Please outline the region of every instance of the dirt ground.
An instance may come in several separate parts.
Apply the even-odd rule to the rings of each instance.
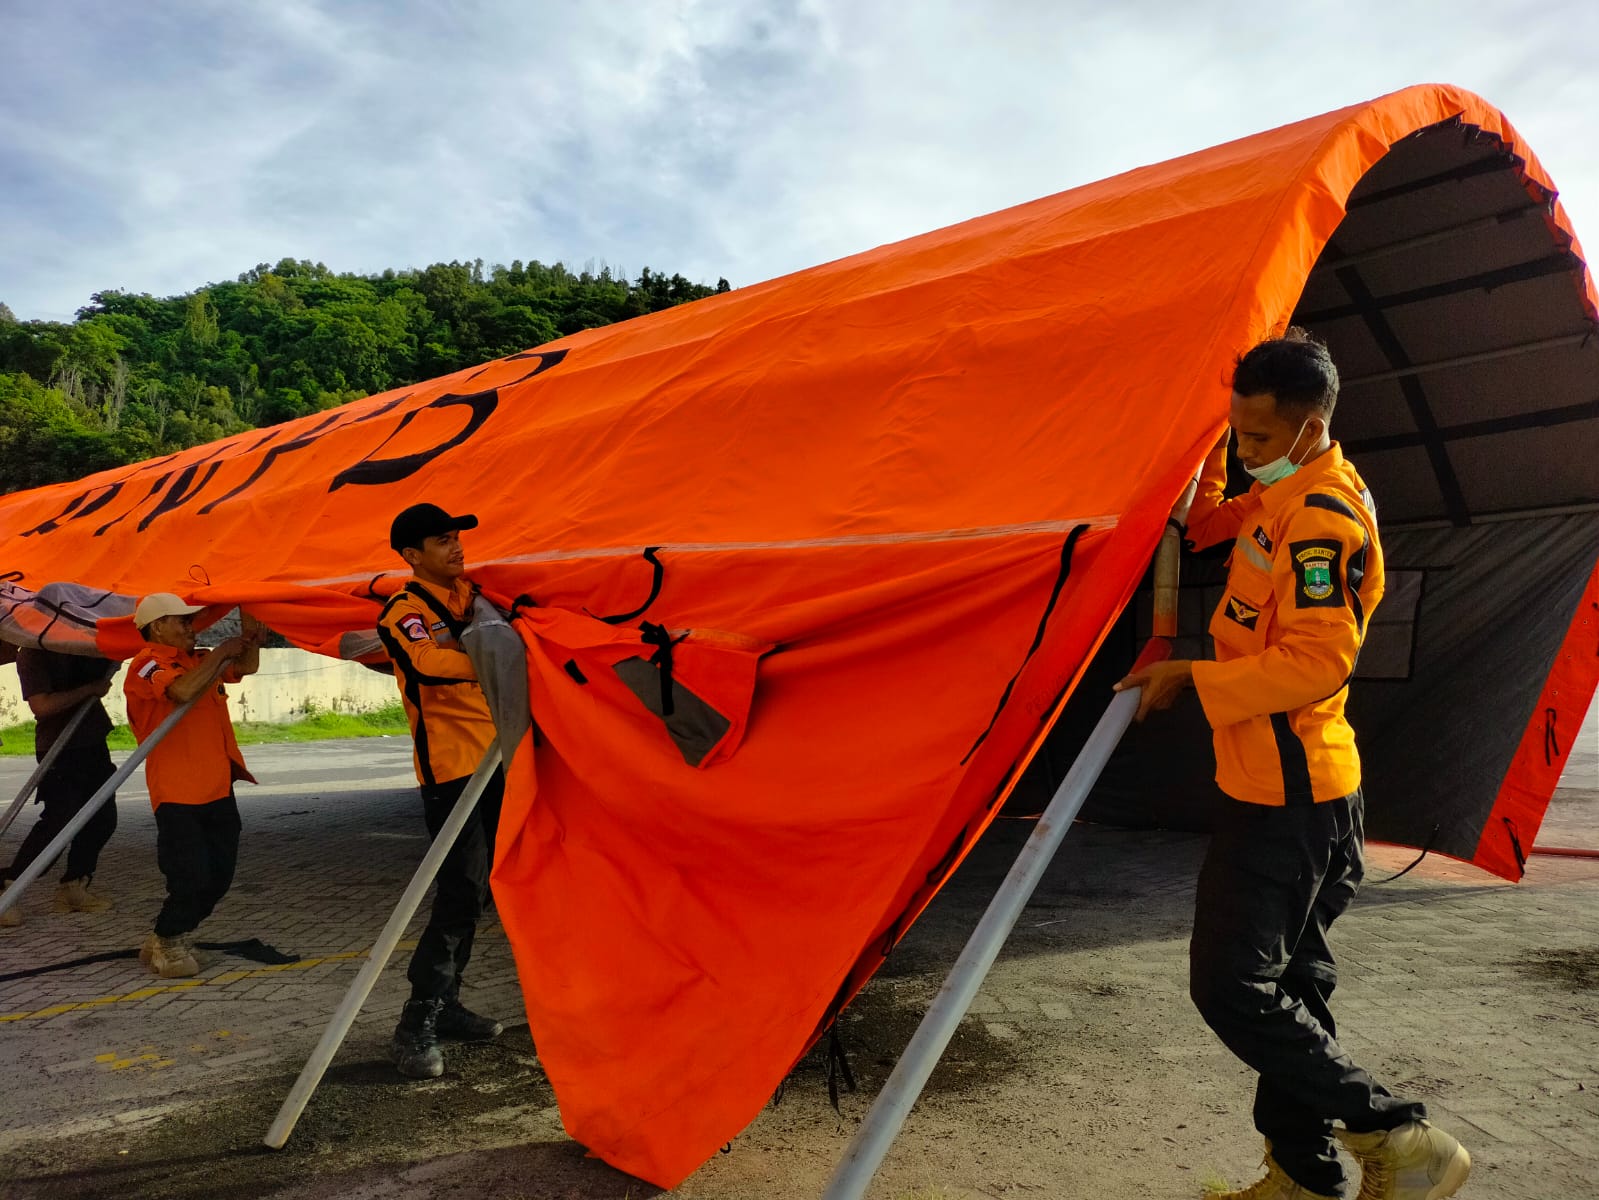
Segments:
[[[1261,1151],[1249,1121],[1252,1080],[1201,1025],[1185,997],[1186,939],[1202,836],[1075,827],[872,1187],[874,1200],[1041,1197],[1197,1197],[1206,1183],[1254,1179]],[[491,1044],[453,1049],[445,1078],[420,1085],[400,1080],[383,1059],[391,1015],[358,1024],[284,1152],[261,1149],[260,1140],[326,1015],[312,1012],[304,1031],[280,1036],[241,1074],[210,1081],[152,1072],[119,1094],[120,1113],[78,1126],[61,1114],[21,1125],[67,1074],[36,1073],[26,1020],[0,1026],[0,1047],[19,1051],[12,1091],[0,1095],[0,1112],[18,1132],[0,1140],[0,1195],[17,1200],[148,1197],[307,1200],[436,1197],[557,1200],[638,1200],[663,1193],[592,1159],[566,1137],[524,1024]],[[1545,1200],[1599,1196],[1599,861],[1536,857],[1522,885],[1503,884],[1467,866],[1429,858],[1399,881],[1371,884],[1336,931],[1343,978],[1336,1002],[1346,1046],[1395,1091],[1419,1094],[1472,1150],[1477,1167],[1463,1197]],[[817,1196],[1031,826],[1001,821],[844,1017],[841,1035],[859,1087],[831,1108],[822,1057],[814,1054],[746,1130],[673,1193],[689,1200],[761,1200]],[[1562,843],[1599,846],[1599,789],[1564,789],[1555,803]],[[1408,863],[1410,852],[1373,847],[1372,880]]]

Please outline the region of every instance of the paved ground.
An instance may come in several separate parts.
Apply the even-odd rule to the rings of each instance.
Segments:
[[[424,848],[404,739],[255,748],[248,755],[264,785],[242,800],[246,826],[237,884],[203,934],[217,940],[257,937],[305,959],[282,969],[215,954],[199,980],[162,983],[126,958],[0,982],[0,1046],[9,1085],[0,1097],[0,1195],[19,1197],[404,1196],[638,1198],[657,1192],[603,1166],[566,1140],[523,1024],[491,1046],[453,1054],[445,1079],[421,1086],[397,1081],[381,1055],[405,986],[399,964],[389,971],[286,1152],[259,1152],[259,1138]],[[1186,931],[1202,837],[1078,828],[1072,834],[883,1171],[873,1197],[1192,1197],[1208,1178],[1251,1179],[1259,1154],[1248,1120],[1248,1079],[1191,1014],[1184,992]],[[1349,1047],[1395,1087],[1419,1093],[1470,1144],[1479,1167],[1464,1195],[1549,1200],[1599,1193],[1599,861],[1536,856],[1522,885],[1505,885],[1465,866],[1430,859],[1399,881],[1369,888],[1339,928],[1344,979],[1337,1002]],[[998,826],[847,1015],[843,1032],[862,1087],[833,1114],[818,1063],[801,1064],[784,1099],[679,1190],[702,1200],[816,1195],[1029,827],[1010,820]],[[126,788],[100,877],[118,911],[100,916],[50,914],[46,885],[25,902],[26,925],[0,932],[0,974],[136,945],[160,900],[151,818],[143,789]],[[1599,730],[1591,719],[1551,813],[1549,843],[1599,847]],[[474,960],[470,1004],[521,1021],[510,956],[498,925],[487,926]],[[0,798],[15,794],[29,764],[0,759]],[[1374,847],[1373,877],[1405,864],[1408,853]],[[32,812],[5,839],[8,853]]]

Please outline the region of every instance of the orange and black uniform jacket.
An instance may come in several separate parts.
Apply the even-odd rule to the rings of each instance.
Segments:
[[[1347,688],[1370,618],[1384,592],[1384,572],[1373,501],[1359,476],[1336,444],[1285,480],[1266,488],[1257,482],[1247,494],[1225,500],[1226,449],[1216,449],[1206,463],[1189,521],[1189,538],[1195,549],[1234,539],[1225,594],[1209,625],[1217,660],[1193,663],[1193,681],[1214,735],[1218,786],[1236,800],[1266,805],[1300,804],[1338,799],[1356,791],[1362,780],[1354,734],[1344,715]]]
[[[232,665],[225,668],[215,684],[196,698],[191,709],[149,754],[145,762],[146,783],[153,809],[164,804],[205,804],[230,796],[235,781],[257,782],[246,767],[232,726],[223,683],[237,683],[243,678]],[[131,661],[123,683],[129,725],[141,744],[179,704],[166,694],[169,687],[203,662],[209,651],[188,651],[154,642],[145,646]]]
[[[414,579],[386,603],[378,622],[378,634],[393,663],[413,736],[417,777],[425,787],[445,783],[473,774],[497,731],[469,656],[459,648],[459,636],[469,619],[475,588],[462,578],[448,591]]]

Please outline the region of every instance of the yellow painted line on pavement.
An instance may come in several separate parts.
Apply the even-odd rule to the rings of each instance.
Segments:
[[[137,1002],[162,994],[180,992],[204,986],[225,986],[239,981],[315,967],[324,963],[367,959],[369,951],[356,951],[300,960],[292,963],[270,965],[258,968],[225,972],[209,979],[195,978],[157,986],[145,987],[126,993],[55,1005],[37,1010],[5,1014],[0,1014],[0,1023],[32,1019],[44,1019],[73,1011],[118,1003]],[[415,941],[405,941],[398,944],[397,949],[413,949]]]

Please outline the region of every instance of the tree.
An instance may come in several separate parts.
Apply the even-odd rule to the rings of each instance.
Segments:
[[[509,268],[475,259],[363,275],[335,273],[321,262],[284,258],[274,264],[258,263],[233,279],[167,298],[115,289],[96,292],[71,323],[20,321],[0,306],[0,488],[31,487],[296,417],[547,343],[566,333],[601,326],[714,294],[712,288],[646,268],[634,284],[620,268],[590,260],[578,274],[560,263],[514,260]]]

